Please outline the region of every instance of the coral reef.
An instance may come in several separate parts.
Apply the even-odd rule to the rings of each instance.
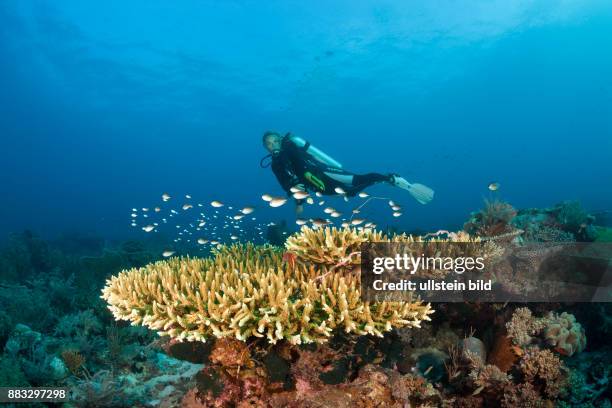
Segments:
[[[428,238],[361,230],[316,229],[290,237],[286,247],[239,245],[219,248],[207,259],[180,258],[151,264],[159,248],[150,242],[110,242],[87,235],[72,234],[47,242],[30,232],[14,235],[0,252],[0,386],[62,386],[71,389],[69,406],[142,407],[373,407],[611,407],[612,353],[610,345],[611,312],[608,304],[530,304],[526,306],[480,302],[437,303],[435,312],[416,300],[406,303],[409,324],[402,325],[402,306],[389,304],[381,315],[379,305],[358,301],[360,244],[372,237],[429,253],[445,250],[445,241],[466,242],[463,250],[498,251],[521,246],[523,241],[536,240],[543,242],[590,239],[591,218],[576,205],[563,204],[546,209],[512,210],[504,204],[490,205],[472,226],[490,234],[481,238],[464,233],[424,234]],[[99,295],[106,279],[115,284],[113,303],[128,320],[115,321]],[[158,316],[166,320],[156,329],[127,324],[140,319],[154,325]],[[504,285],[530,286],[519,276],[507,276]],[[211,325],[193,323],[201,305]],[[184,327],[211,340],[189,342]],[[367,335],[368,309],[375,329]],[[288,234],[278,231],[278,244],[283,244]],[[126,280],[109,277],[123,269]],[[314,330],[325,321],[327,335]],[[167,332],[175,338],[159,337],[155,331]],[[496,262],[495,269],[503,273],[503,266]],[[276,322],[282,322],[278,337]],[[310,302],[313,310],[303,313]]]

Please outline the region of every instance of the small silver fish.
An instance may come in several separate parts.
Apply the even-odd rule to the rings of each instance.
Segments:
[[[187,194],[185,196],[186,199],[191,199],[192,198],[191,195]]]
[[[162,196],[162,200],[165,202],[170,200],[171,198],[171,196],[167,193],[163,193]]]
[[[344,195],[346,194],[345,190],[340,187],[336,187],[334,190],[337,194]]]
[[[296,224],[300,226],[302,226],[306,224],[307,224],[308,221],[304,219],[298,219],[300,218],[296,219]]]
[[[340,217],[342,215],[341,213],[337,211],[333,211],[331,214],[330,212],[330,216],[336,218]]]
[[[161,208],[159,207],[155,207],[154,210],[156,212],[160,212],[161,210]]]
[[[313,198],[311,197],[307,197],[306,200],[307,204],[312,205],[314,202]]]
[[[255,207],[245,207],[239,211],[245,215],[251,214],[255,209],[253,208]]]
[[[329,224],[331,223],[327,220],[319,218],[311,220],[311,223],[316,227],[321,227]]]
[[[233,217],[234,220],[239,220],[243,218],[244,216],[244,214],[238,214],[234,216]]]
[[[269,202],[270,207],[277,208],[275,207],[279,207],[283,205],[287,202],[287,198],[283,197],[273,197]]]
[[[324,211],[326,214],[330,214],[335,211],[335,209],[331,207],[326,207],[324,210]]]
[[[293,197],[298,200],[304,199],[308,197],[309,197],[309,193],[305,191],[300,190],[300,191],[293,193]]]
[[[360,198],[365,198],[369,197],[369,194],[365,192],[361,192],[358,194]]]
[[[352,225],[356,226],[361,224],[365,221],[364,219],[356,218],[351,221],[351,225]]]
[[[168,251],[164,251],[162,254],[163,257],[169,257],[173,255],[174,255],[175,251],[167,250]]]
[[[393,212],[393,217],[399,217],[403,214],[401,212]]]
[[[222,207],[225,205],[221,202],[216,200],[210,203],[212,207],[218,208]]]
[[[397,205],[395,206],[393,206],[392,209],[394,211],[400,211],[401,209],[401,207]]]
[[[262,200],[263,200],[267,202],[270,202],[274,197],[268,194],[264,194],[261,196]]]
[[[491,191],[497,191],[500,187],[500,183],[498,182],[491,182],[490,184],[489,182],[488,189]]]
[[[184,204],[182,207],[183,210],[187,210],[193,207],[193,205],[189,204]]]
[[[145,232],[149,232],[153,231],[155,227],[152,225],[147,225],[142,228]]]
[[[301,192],[305,190],[304,189],[296,186],[294,186],[290,188],[290,192],[293,193]]]

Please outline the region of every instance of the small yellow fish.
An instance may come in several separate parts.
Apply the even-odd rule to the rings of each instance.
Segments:
[[[497,191],[500,187],[500,183],[498,182],[491,182],[490,184],[489,182],[488,189],[491,191]]]
[[[225,205],[221,202],[216,200],[211,202],[211,206],[216,207],[214,208],[219,208],[224,206]]]

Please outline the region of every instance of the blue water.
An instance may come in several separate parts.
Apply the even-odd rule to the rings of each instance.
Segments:
[[[410,199],[407,192],[380,185],[367,191],[395,199],[404,205],[404,216],[394,220],[384,202],[369,203],[365,215],[382,225],[394,225],[402,229],[456,228],[491,195],[486,186],[493,180],[502,184],[497,196],[518,208],[547,206],[574,198],[592,212],[612,208],[612,8],[607,1],[466,2],[344,1],[190,1],[86,2],[78,0],[48,1],[5,0],[0,3],[0,234],[30,228],[46,236],[73,229],[114,237],[141,236],[143,231],[129,227],[131,207],[155,207],[164,191],[178,197],[188,193],[203,204],[215,199],[237,206],[256,204],[256,216],[263,221],[286,219],[293,224],[292,205],[270,210],[259,197],[262,193],[283,194],[270,170],[259,168],[264,130],[291,131],[307,139],[355,172],[395,172],[436,189],[435,201],[425,207]],[[310,208],[307,214],[316,217],[321,208]]]

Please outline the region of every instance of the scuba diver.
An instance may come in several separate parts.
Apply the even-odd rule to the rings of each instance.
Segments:
[[[263,146],[271,153],[262,159],[260,163],[260,167],[270,167],[270,162],[264,162],[271,157],[272,170],[283,189],[290,195],[292,187],[297,187],[301,189],[315,191],[325,195],[333,195],[344,194],[352,197],[371,185],[382,182],[407,190],[420,204],[426,204],[433,199],[434,191],[428,187],[417,183],[411,183],[396,174],[382,174],[378,173],[356,174],[344,170],[341,164],[303,139],[288,133],[284,136],[272,131],[263,134]],[[302,200],[296,200],[296,213],[301,213],[303,209]]]

